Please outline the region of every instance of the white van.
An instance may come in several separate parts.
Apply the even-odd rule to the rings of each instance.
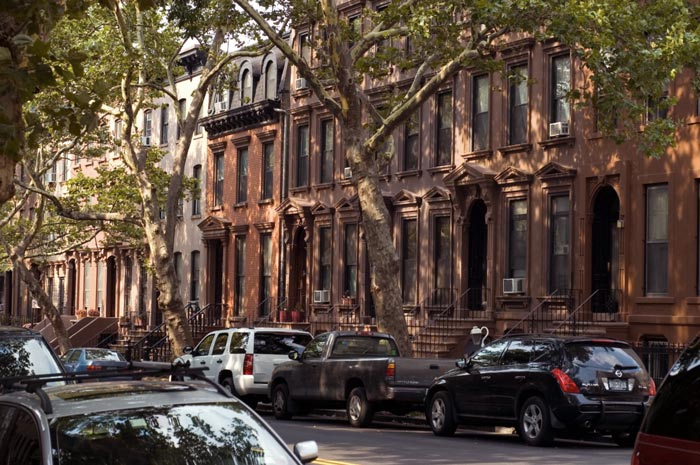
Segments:
[[[312,338],[311,334],[305,331],[280,328],[261,328],[233,328],[214,331],[204,336],[194,349],[186,348],[185,353],[179,360],[190,363],[193,368],[206,367],[205,376],[219,383],[254,408],[259,400],[268,401],[268,383],[275,365],[289,361],[288,354],[293,350],[300,352]]]

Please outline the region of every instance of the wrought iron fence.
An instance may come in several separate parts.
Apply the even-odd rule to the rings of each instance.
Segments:
[[[668,372],[683,351],[687,348],[687,344],[679,344],[669,343],[662,341],[644,341],[633,344],[633,347],[644,363],[648,371],[658,387],[661,383]]]

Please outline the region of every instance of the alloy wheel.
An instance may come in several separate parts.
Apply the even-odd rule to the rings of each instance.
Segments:
[[[431,421],[432,425],[435,430],[441,430],[445,423],[446,409],[443,399],[439,398],[435,398],[433,401],[431,411]]]
[[[542,429],[543,425],[543,413],[537,404],[529,404],[526,409],[523,416],[523,425],[524,433],[530,438],[536,438]]]
[[[359,397],[354,395],[350,398],[349,403],[348,413],[352,421],[358,421],[362,412],[362,408],[361,401]]]

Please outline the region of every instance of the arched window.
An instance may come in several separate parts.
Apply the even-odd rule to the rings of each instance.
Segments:
[[[277,96],[277,75],[276,68],[274,63],[271,59],[267,64],[265,70],[265,93],[266,99],[275,99]]]
[[[253,91],[253,82],[252,73],[247,69],[243,71],[241,82],[242,86],[241,91],[241,101],[242,105],[244,105],[252,103]]]

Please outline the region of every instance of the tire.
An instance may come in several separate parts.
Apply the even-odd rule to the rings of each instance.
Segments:
[[[365,389],[361,387],[357,387],[351,391],[347,401],[347,405],[346,409],[349,422],[354,427],[358,427],[360,428],[369,426],[372,422],[374,414],[374,406],[367,400],[366,396]]]
[[[228,378],[224,378],[221,382],[222,387],[223,387],[232,395],[236,397],[239,397],[237,393],[234,385],[233,380],[231,377],[226,377]]]
[[[289,401],[290,403],[288,385],[282,383],[275,386],[272,393],[272,407],[273,413],[276,419],[284,420],[291,419],[292,415],[290,410]]]
[[[245,396],[244,398],[243,396],[243,400],[251,409],[255,410],[257,406],[259,401],[257,397],[251,396]]]
[[[621,447],[630,448],[634,446],[636,439],[637,435],[637,431],[635,430],[631,432],[618,432],[612,433],[612,438],[615,443]]]
[[[434,394],[431,398],[426,410],[426,419],[434,434],[438,436],[452,436],[455,432],[457,428],[457,423],[455,419],[452,399],[447,391],[441,391]]]
[[[551,424],[549,408],[542,397],[534,396],[527,399],[524,403],[521,409],[517,429],[523,441],[532,446],[550,446],[553,442],[554,436]]]

